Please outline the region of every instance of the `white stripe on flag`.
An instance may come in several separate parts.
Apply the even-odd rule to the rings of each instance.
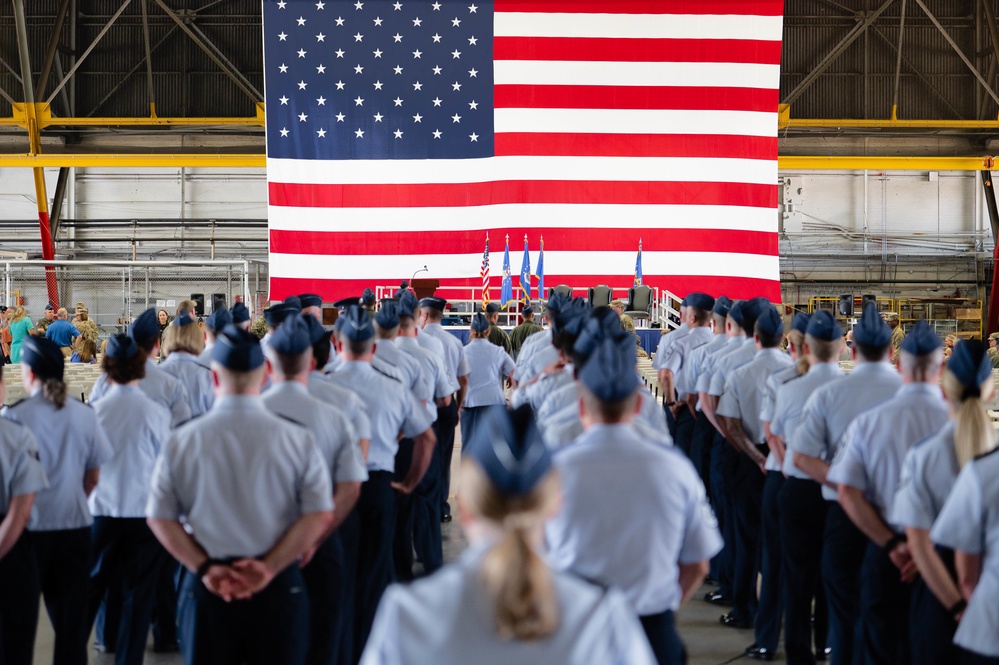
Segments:
[[[782,38],[783,16],[708,15],[652,14],[639,15],[633,14],[538,13],[524,12],[497,12],[494,17],[494,36],[551,37],[686,39],[751,39],[777,41]]]
[[[777,137],[777,115],[772,113],[747,111],[620,109],[563,109],[499,108],[494,111],[495,132],[500,133],[512,132],[629,134],[715,135],[725,133],[747,136]]]
[[[779,83],[779,65],[742,63],[706,62],[645,62],[561,61],[497,60],[494,64],[494,80],[497,85],[510,84],[620,86],[689,86],[713,88],[728,87],[774,89]]]

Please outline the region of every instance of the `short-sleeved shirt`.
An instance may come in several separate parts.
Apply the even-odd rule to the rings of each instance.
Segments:
[[[148,518],[184,521],[191,534],[211,558],[237,558],[262,555],[270,551],[296,521],[305,514],[333,510],[331,477],[310,432],[269,412],[259,397],[240,395],[220,397],[208,414],[171,432],[153,473],[147,512]]]
[[[553,331],[548,328],[525,339],[516,360],[514,379],[519,383],[528,382],[535,378],[540,370],[532,361],[533,356],[541,349],[552,345]]]
[[[560,409],[546,417],[537,419],[546,445],[552,449],[556,449],[571,443],[583,433],[583,427],[579,404],[579,382],[574,382],[566,387],[571,389],[571,393],[574,397],[573,401],[567,403]],[[668,446],[673,444],[667,428],[664,412],[659,401],[654,398],[647,388],[639,387],[639,410],[633,422],[634,426],[645,439],[654,443]],[[568,391],[560,389],[557,394],[562,397]],[[544,403],[549,404],[552,398]]]
[[[760,417],[761,421],[769,423],[773,420],[777,389],[786,383],[801,376],[799,373],[797,363],[794,363],[792,358],[792,365],[774,372],[766,381],[764,385],[764,390],[761,404]]]
[[[663,332],[657,346],[653,360],[653,368],[657,370],[661,370],[667,357],[670,346],[680,340],[690,332],[689,326],[683,322],[679,327],[671,332]]]
[[[718,363],[727,356],[740,350],[743,346],[746,339],[744,335],[730,337],[726,336],[725,344],[713,352],[706,355],[700,368],[695,384],[696,392],[701,393],[709,394],[712,380],[713,374]]]
[[[308,379],[308,389],[310,394],[342,410],[351,422],[359,439],[370,440],[372,433],[371,422],[367,408],[358,394],[348,388],[336,384],[330,380],[328,376],[318,371],[312,371]]]
[[[850,486],[864,492],[867,499],[888,524],[899,532],[905,526],[892,521],[893,505],[905,456],[912,446],[939,431],[948,421],[948,410],[939,386],[925,383],[905,383],[892,398],[872,409],[861,414],[851,423],[844,436],[843,442],[827,474],[829,482]]]
[[[689,362],[685,362],[683,367],[677,379],[677,383],[687,395],[699,393],[697,386],[700,375],[707,367],[713,355],[726,348],[729,338],[724,334],[715,334],[709,342],[693,350],[690,355]],[[698,401],[697,410],[701,411],[701,405]]]
[[[192,418],[199,417],[211,409],[215,398],[213,377],[210,367],[200,363],[197,356],[183,352],[172,352],[158,367],[175,378],[181,383],[188,398],[188,403]]]
[[[170,410],[172,427],[176,427],[190,420],[192,416],[188,398],[185,394],[183,384],[173,376],[162,370],[152,358],[147,358],[145,365],[146,376],[139,380],[139,387],[152,399]],[[96,403],[110,387],[111,383],[104,373],[97,380],[91,390],[88,400],[91,404]]]
[[[896,393],[902,382],[902,376],[886,361],[874,363],[861,363],[855,366],[851,374],[838,381],[816,390],[805,405],[801,422],[795,436],[795,451],[831,463],[840,447],[846,429],[858,415],[886,401]],[[823,486],[823,497],[830,501],[837,501],[837,490]]]
[[[67,347],[72,346],[74,339],[81,334],[70,322],[60,319],[51,323],[47,328],[45,332],[45,337],[61,347]]]
[[[334,484],[344,482],[362,482],[368,479],[368,474],[358,443],[358,438],[351,422],[341,410],[310,394],[307,385],[293,381],[285,381],[274,385],[261,397],[265,406],[272,412],[279,416],[304,427],[311,432],[324,461],[327,465]]]
[[[733,369],[727,379],[716,410],[718,415],[730,418],[737,418],[741,420],[746,433],[755,445],[764,443],[765,434],[759,417],[765,382],[773,373],[793,364],[788,355],[775,348],[758,350],[752,360],[738,368]]]
[[[10,508],[11,500],[16,497],[39,492],[48,487],[48,481],[44,470],[39,460],[39,452],[36,439],[28,428],[11,420],[0,418],[0,516],[6,515]]]
[[[397,369],[405,386],[411,390],[418,399],[422,401],[427,399],[430,392],[430,388],[423,374],[423,368],[419,362],[404,352],[396,345],[394,340],[378,339],[375,345],[375,357],[387,363]]]
[[[504,379],[514,370],[514,362],[502,346],[498,346],[485,339],[474,339],[469,342],[464,351],[471,370],[468,375],[468,387],[463,406],[467,408],[505,404],[506,400],[503,387]]]
[[[999,594],[999,454],[994,451],[965,464],[949,496],[931,531],[931,538],[935,543],[962,552],[982,555],[982,568],[980,578],[968,602],[968,606],[958,626],[954,641],[959,647],[993,658],[999,657],[999,605],[995,602]]]
[[[396,339],[395,343],[401,351],[417,361],[421,365],[423,378],[429,392],[429,397],[426,398],[426,409],[433,420],[437,420],[437,407],[434,399],[441,399],[453,394],[450,381],[447,376],[443,358],[432,353],[418,344],[416,337],[405,337],[401,336]]]
[[[938,432],[910,448],[904,460],[898,488],[892,504],[891,522],[906,527],[929,531],[944,505],[958,476],[960,469],[954,445],[954,422],[948,422]]]
[[[796,447],[797,433],[805,405],[813,392],[834,381],[842,379],[844,375],[837,362],[813,364],[804,376],[792,380],[778,388],[775,400],[774,415],[770,423],[771,432],[783,438],[786,448],[782,471],[786,476],[806,480],[812,479],[809,475],[794,465],[793,457]]]
[[[742,344],[732,352],[718,358],[712,370],[710,386],[707,392],[711,395],[721,397],[725,391],[729,374],[753,360],[756,356],[757,350],[755,340],[751,338],[743,338]]]
[[[631,425],[598,425],[588,428],[576,441],[556,452],[554,462],[562,478],[562,500],[558,513],[546,523],[546,539],[549,548],[548,559],[553,567],[605,585],[620,588],[638,616],[678,610],[682,594],[678,583],[679,565],[697,563],[711,558],[723,547],[713,512],[706,501],[704,486],[690,461],[678,449],[650,444]]]
[[[470,370],[465,354],[463,344],[453,335],[444,329],[440,323],[427,323],[422,332],[439,340],[444,348],[444,357],[449,377],[455,377],[453,383],[455,390],[458,389],[457,377],[467,376]]]
[[[412,393],[402,384],[379,373],[368,363],[361,361],[345,361],[327,378],[338,385],[351,389],[361,398],[371,422],[372,432],[367,463],[368,470],[394,472],[399,433],[408,438],[415,437],[429,429],[433,422]]]
[[[530,404],[533,410],[537,413],[548,396],[574,380],[572,365],[567,365],[560,370],[542,374],[536,381],[518,387],[511,396],[511,405],[516,408],[524,404]]]
[[[40,461],[49,482],[49,488],[37,492],[28,525],[30,531],[47,531],[77,529],[90,526],[93,520],[88,506],[83,482],[86,471],[98,469],[112,457],[112,451],[93,409],[72,398],[68,398],[63,408],[59,409],[43,396],[40,389],[4,411],[4,417],[23,425],[36,434]]]
[[[686,335],[670,344],[665,352],[665,356],[659,369],[664,370],[669,369],[674,375],[674,386],[680,400],[685,400],[688,393],[684,385],[680,385],[679,376],[688,362],[693,351],[709,343],[714,335],[709,326],[700,326],[690,329]]]
[[[92,407],[113,451],[113,455],[101,468],[100,481],[88,499],[91,512],[94,516],[118,518],[144,518],[152,473],[156,460],[171,429],[171,415],[165,407],[155,402],[137,387],[126,385],[112,385],[101,400]]]

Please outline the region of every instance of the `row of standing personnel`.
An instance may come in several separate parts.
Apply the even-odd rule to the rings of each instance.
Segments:
[[[999,617],[994,608],[999,583],[999,486],[994,477],[996,436],[985,407],[993,395],[991,364],[981,341],[958,342],[945,367],[940,341],[924,321],[916,325],[900,346],[897,370],[890,364],[892,332],[872,303],[866,306],[853,332],[853,371],[845,377],[838,364],[844,331],[828,313],[796,314],[788,334],[789,354],[780,351],[784,326],[771,303],[761,298],[739,302],[692,293],[684,302],[682,328],[662,338],[654,362],[667,395],[667,416],[678,447],[689,455],[707,487],[725,538],[724,550],[712,562],[712,575],[718,586],[704,600],[733,608],[719,619],[723,626],[754,629],[756,641],[745,650],[748,657],[766,661],[776,657],[782,626],[787,663],[808,664],[829,659],[834,663],[995,663],[999,657]]]

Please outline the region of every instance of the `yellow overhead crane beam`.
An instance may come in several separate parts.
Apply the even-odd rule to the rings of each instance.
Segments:
[[[264,103],[256,102],[256,117],[159,117],[155,111],[155,105],[150,104],[150,117],[132,117],[128,118],[108,117],[63,118],[52,116],[50,105],[46,103],[34,103],[34,116],[39,130],[51,127],[114,127],[175,126],[221,126],[255,128],[262,128],[264,124]],[[16,126],[28,129],[29,116],[23,103],[14,103],[13,114],[11,118],[0,118],[0,126]]]

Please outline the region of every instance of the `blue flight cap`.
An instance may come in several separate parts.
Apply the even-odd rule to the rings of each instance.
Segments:
[[[372,338],[376,335],[370,316],[364,309],[356,305],[352,305],[338,319],[338,324],[342,319],[339,330],[340,334],[349,340],[356,342],[361,342]]]
[[[500,312],[501,308],[496,302],[491,302],[485,306],[484,311],[489,314],[496,313]]]
[[[22,343],[22,360],[39,379],[55,379],[62,380],[64,375],[65,359],[61,349],[50,339],[34,335],[26,335]]]
[[[413,318],[416,310],[420,305],[415,295],[412,291],[406,290],[397,292],[396,296],[398,304],[398,312],[400,317],[406,317]]]
[[[876,303],[867,302],[864,306],[862,315],[853,330],[853,338],[855,343],[871,347],[884,347],[890,342],[891,330],[878,311]]]
[[[221,331],[225,326],[233,323],[233,319],[229,310],[223,309],[218,309],[206,318],[205,325],[207,329],[214,333]]]
[[[701,310],[708,311],[712,310],[715,300],[713,297],[703,293],[691,293],[686,296],[685,300],[688,307],[693,307]]]
[[[621,325],[619,316],[611,308],[598,308],[586,321],[573,346],[573,354],[581,359],[587,359],[602,341],[609,339],[618,340],[629,333],[625,332]]]
[[[471,323],[471,330],[478,332],[487,332],[491,327],[491,325],[487,318],[481,313],[476,313],[473,317]]]
[[[783,335],[784,330],[784,326],[782,318],[773,306],[768,306],[762,310],[756,321],[756,327],[764,334],[772,337]]]
[[[310,316],[304,317],[299,313],[292,313],[283,321],[270,338],[270,346],[279,354],[289,356],[301,355],[312,346],[308,327],[305,321],[306,318],[316,318]]]
[[[559,311],[570,300],[566,295],[561,292],[555,291],[549,298],[547,302],[547,310],[553,314]]]
[[[311,345],[314,346],[323,340],[329,341],[330,335],[321,323],[313,316],[303,316],[303,321],[307,331]]]
[[[419,302],[419,306],[422,308],[427,308],[442,312],[443,312],[447,303],[445,299],[433,296],[423,298]]]
[[[581,331],[586,322],[591,309],[589,304],[584,298],[575,298],[564,305],[561,309],[556,312],[552,326],[553,332],[563,332],[573,335],[578,335]]]
[[[505,495],[520,496],[530,493],[552,469],[551,456],[536,425],[533,413],[529,405],[525,404],[513,411],[509,411],[503,406],[487,406],[482,417],[484,426],[475,428],[475,433],[463,450],[464,457],[474,460],[497,489]]]
[[[721,316],[726,317],[728,316],[733,304],[732,300],[726,296],[719,296],[715,301],[714,305],[712,308],[712,312]]]
[[[195,319],[190,316],[189,312],[185,311],[177,315],[171,323],[172,326],[180,327],[196,323]]]
[[[291,306],[299,311],[303,308],[303,304],[301,300],[298,296],[289,296],[284,299],[283,303]]]
[[[977,389],[991,376],[992,368],[987,352],[987,347],[979,340],[964,340],[954,346],[952,353],[946,364],[946,369],[952,373],[966,390],[971,389],[970,396],[974,396]]]
[[[53,305],[52,303],[47,303],[45,307],[44,306],[44,311],[53,311],[56,309]]]
[[[242,301],[239,301],[234,304],[230,310],[232,321],[235,324],[245,323],[250,320],[250,314],[248,308]]]
[[[527,316],[534,314],[534,308],[529,305],[524,307],[521,311],[521,315],[526,317]]]
[[[828,311],[820,310],[813,313],[810,317],[806,331],[806,335],[812,337],[817,340],[830,342],[843,338],[843,332],[841,326],[832,316]]]
[[[681,301],[680,305],[681,307],[685,307],[689,306],[689,302],[688,297],[689,299],[689,293],[688,295],[684,297]]]
[[[767,298],[761,297],[755,297],[744,302],[742,311],[743,321],[743,325],[752,329],[756,321],[765,310],[765,308],[772,307],[771,303]]]
[[[579,372],[579,380],[592,394],[602,401],[615,402],[623,400],[636,392],[639,380],[635,369],[636,347],[631,336],[618,339],[605,339],[596,346],[583,367]]]
[[[109,337],[105,352],[107,357],[120,361],[128,360],[134,357],[139,352],[139,348],[135,341],[125,334],[117,334]]]
[[[264,310],[263,314],[267,325],[274,328],[280,326],[286,318],[293,314],[300,313],[300,308],[296,308],[292,305],[285,303],[279,303]]]
[[[742,326],[744,318],[743,317],[743,310],[747,301],[739,301],[731,305],[728,314],[738,326]]]
[[[360,299],[360,303],[364,305],[373,305],[376,299],[374,292],[369,288],[365,288]]]
[[[808,314],[801,312],[797,312],[793,318],[791,326],[791,330],[796,330],[804,334],[806,334],[810,319]]]
[[[383,302],[382,306],[375,315],[374,319],[376,324],[383,330],[389,330],[398,327],[400,323],[397,304],[393,302]]]
[[[249,372],[257,369],[264,364],[264,356],[259,339],[251,333],[235,326],[231,325],[223,329],[216,339],[216,344],[212,347],[211,360],[232,371],[239,372]]]
[[[134,319],[129,328],[128,334],[132,337],[141,348],[156,340],[160,337],[160,330],[157,313],[154,307],[146,310]]]
[[[932,329],[925,319],[920,319],[906,336],[901,345],[901,351],[909,353],[915,356],[923,356],[928,355],[934,352],[942,346],[939,338]]]
[[[300,294],[298,297],[302,308],[315,307],[321,307],[323,302],[321,296],[314,294]]]

